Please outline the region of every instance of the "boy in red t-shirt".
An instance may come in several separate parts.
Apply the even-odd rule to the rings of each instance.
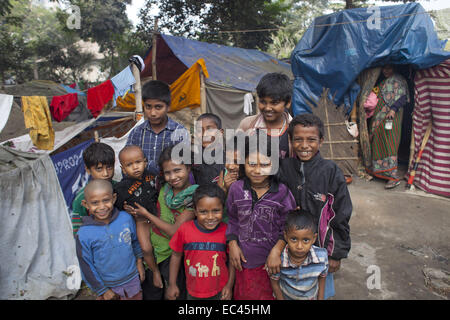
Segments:
[[[227,267],[227,249],[225,233],[227,226],[222,220],[225,201],[225,192],[218,186],[212,183],[199,186],[194,193],[193,198],[196,219],[183,223],[171,239],[169,245],[173,251],[171,256],[170,267],[169,286],[167,290],[167,298],[174,301],[180,293],[176,281],[184,252],[184,262],[188,295],[187,300],[230,300],[232,296],[232,291],[235,275],[234,270],[231,266]]]

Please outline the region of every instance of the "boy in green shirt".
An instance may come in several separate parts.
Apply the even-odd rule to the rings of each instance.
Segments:
[[[115,153],[111,146],[98,142],[94,142],[83,151],[83,159],[86,172],[90,175],[92,179],[98,179],[109,180],[113,185],[117,182],[111,180],[114,175]],[[84,186],[77,194],[72,204],[72,224],[74,237],[82,224],[82,217],[90,215],[87,210],[81,203],[85,199],[84,194]]]

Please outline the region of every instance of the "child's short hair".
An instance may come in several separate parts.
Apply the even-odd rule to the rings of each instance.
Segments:
[[[292,229],[297,230],[302,230],[306,229],[310,230],[314,233],[318,232],[317,231],[317,226],[311,213],[301,209],[295,209],[297,210],[292,210],[288,213],[285,225],[285,231],[287,232]]]
[[[209,119],[213,121],[216,125],[217,129],[222,129],[222,123],[221,119],[217,115],[210,113],[203,113],[195,120],[198,121],[199,121],[203,119]]]
[[[158,164],[161,171],[163,167],[163,163],[167,161],[172,161],[172,152],[175,146],[182,142],[178,142],[180,143],[165,148],[161,153],[158,160]],[[184,148],[180,148],[180,153],[176,155],[180,158],[176,160],[181,160],[181,163],[185,165],[190,168],[190,167],[193,162],[192,160],[193,156],[192,154],[189,154],[189,161],[190,162],[186,163],[183,161],[184,157],[184,152],[185,152]]]
[[[100,163],[104,165],[109,165],[114,166],[115,162],[115,153],[112,147],[104,143],[98,142],[94,142],[86,148],[83,152],[83,160],[86,167],[89,168],[96,166]]]
[[[321,140],[324,136],[324,125],[321,119],[317,116],[313,114],[307,113],[306,113],[295,116],[290,123],[288,129],[288,133],[292,141],[295,126],[297,125],[301,125],[307,127],[317,127],[319,132],[319,137]]]
[[[142,98],[145,102],[146,99],[156,99],[161,101],[167,104],[167,106],[170,106],[171,100],[171,93],[170,88],[168,84],[162,81],[156,80],[152,80],[150,81],[145,83],[142,88]]]
[[[144,156],[145,160],[146,159],[145,155],[141,147],[136,145],[127,145],[125,146],[120,150],[118,155],[119,161],[123,161],[121,159],[121,155],[131,149],[133,149],[135,148],[140,150]]]
[[[291,101],[293,88],[292,83],[288,76],[284,74],[280,73],[268,73],[261,78],[256,88],[257,94],[259,98],[268,97],[274,100],[279,101],[283,101],[288,104]]]
[[[88,183],[84,189],[83,193],[84,191],[85,198],[87,198],[87,195],[93,190],[101,189],[110,192],[111,194],[114,193],[113,187],[110,181],[109,180],[99,179],[94,179],[89,182]]]
[[[224,191],[217,184],[213,183],[208,183],[206,184],[200,185],[195,191],[193,195],[193,201],[194,207],[195,209],[198,202],[198,201],[205,197],[218,198],[220,201],[223,207],[225,206],[226,196]]]
[[[244,164],[240,164],[240,169],[239,175],[243,177],[245,176],[245,160],[251,154],[256,152],[264,155],[270,158],[272,156],[271,137],[269,136],[263,131],[259,129],[256,129],[253,136],[253,134],[245,136],[244,158]],[[261,137],[267,137],[262,142]],[[255,139],[254,134],[256,137]]]

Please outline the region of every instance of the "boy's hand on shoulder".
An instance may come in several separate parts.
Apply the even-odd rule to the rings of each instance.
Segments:
[[[328,260],[329,264],[329,267],[328,272],[332,272],[331,273],[338,271],[340,269],[341,261],[339,260],[332,259],[330,256]]]

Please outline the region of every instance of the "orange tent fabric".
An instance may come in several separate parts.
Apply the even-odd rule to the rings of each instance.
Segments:
[[[187,107],[194,108],[200,106],[200,72],[201,70],[207,79],[209,76],[205,63],[204,59],[202,58],[197,61],[187,70],[170,86],[172,98],[171,108],[170,106],[169,112],[177,111]]]

